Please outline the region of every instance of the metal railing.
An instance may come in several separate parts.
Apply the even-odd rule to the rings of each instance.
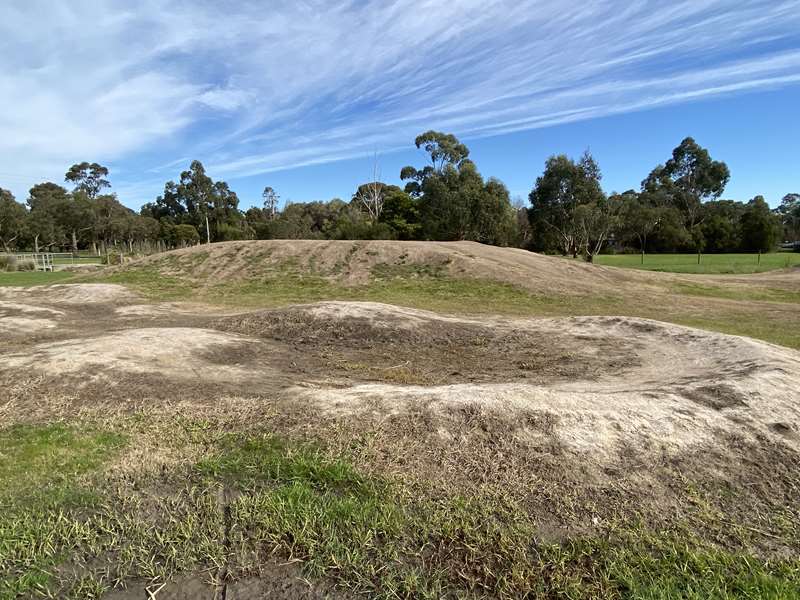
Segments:
[[[98,255],[82,255],[66,252],[43,252],[38,253],[34,252],[0,253],[0,256],[10,257],[17,262],[31,262],[35,265],[35,270],[44,271],[53,271],[58,266],[63,266],[85,264],[102,263],[102,257]]]

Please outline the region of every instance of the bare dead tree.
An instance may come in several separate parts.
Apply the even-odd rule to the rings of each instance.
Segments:
[[[357,197],[367,211],[372,221],[377,221],[382,211],[384,202],[384,192],[385,184],[381,182],[380,169],[377,153],[374,158],[373,167],[373,174],[370,182],[361,186],[358,191]]]
[[[268,186],[263,190],[262,196],[264,203],[264,208],[270,219],[275,219],[277,213],[277,209],[279,197],[273,188]]]

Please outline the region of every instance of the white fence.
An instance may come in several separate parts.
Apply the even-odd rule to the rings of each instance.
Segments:
[[[33,263],[35,270],[42,271],[53,271],[56,267],[83,264],[101,263],[101,256],[85,256],[61,252],[63,253],[0,253],[0,256],[6,256],[12,258],[18,263]]]

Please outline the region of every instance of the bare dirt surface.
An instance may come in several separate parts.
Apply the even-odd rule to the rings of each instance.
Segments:
[[[24,377],[38,377],[40,388],[78,392],[85,400],[154,401],[188,398],[212,403],[222,389],[228,394],[277,396],[315,410],[360,418],[366,413],[413,413],[423,406],[441,421],[441,435],[448,437],[447,416],[471,406],[511,421],[514,435],[526,441],[556,445],[602,466],[632,451],[642,456],[676,454],[734,433],[747,441],[770,440],[797,451],[800,428],[800,352],[748,339],[628,317],[512,318],[464,318],[375,303],[327,302],[224,316],[184,311],[177,305],[147,305],[119,286],[81,286],[74,289],[62,285],[17,295],[4,305],[3,327],[28,335],[11,339],[3,351],[0,377],[9,382]],[[537,422],[528,427],[523,416],[537,414],[550,424],[543,433]],[[78,297],[83,300],[80,310],[69,311]],[[25,328],[25,318],[38,325]]]
[[[69,415],[150,410],[202,415],[231,427],[271,427],[297,437],[315,439],[350,454],[358,466],[372,472],[442,485],[507,491],[536,514],[544,538],[556,540],[618,518],[666,519],[682,512],[687,478],[697,486],[732,491],[720,500],[731,519],[744,524],[754,519],[753,506],[789,506],[797,496],[796,475],[800,462],[800,352],[751,339],[630,317],[523,318],[453,316],[371,302],[325,302],[238,313],[185,303],[149,303],[124,287],[105,283],[0,290],[0,418],[5,423],[59,419]],[[542,266],[528,253],[488,248],[482,257],[470,256],[472,244],[441,252],[436,244],[408,244],[408,253],[451,270],[484,268],[513,280]],[[309,587],[291,567],[282,566],[251,580],[230,582],[225,598],[328,598],[328,587]],[[543,269],[525,285],[571,288],[583,277],[585,286],[647,285],[653,274],[612,270],[565,262],[552,273]],[[356,282],[384,258],[381,243],[363,245],[364,268],[344,268],[335,243],[316,245],[307,260]],[[175,459],[160,439],[137,446],[115,468],[113,477],[125,477],[135,469],[162,469]],[[218,591],[199,575],[164,586],[157,598],[219,597]],[[207,260],[200,268],[214,269],[211,278],[232,277],[249,262],[243,245],[239,263],[219,265]],[[108,598],[147,598],[149,582],[112,592]],[[766,554],[785,551],[778,537],[766,537]],[[270,256],[296,251],[288,244],[270,245]]]

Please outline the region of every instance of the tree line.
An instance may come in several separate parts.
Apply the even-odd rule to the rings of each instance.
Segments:
[[[530,228],[526,233],[526,245],[535,250],[585,256],[589,260],[611,243],[619,248],[635,248],[640,251],[679,252],[756,252],[773,250],[781,240],[800,240],[800,194],[789,194],[784,197],[779,208],[773,211],[761,195],[746,202],[720,199],[731,175],[725,162],[713,160],[706,149],[687,136],[673,151],[670,159],[654,168],[641,184],[640,189],[606,195],[600,186],[601,172],[593,157],[587,152],[577,161],[563,155],[549,158],[529,197],[530,205],[528,212]]]
[[[158,241],[159,223],[154,219],[140,215],[121,204],[114,194],[104,193],[110,186],[107,168],[95,163],[84,162],[72,166],[65,175],[65,182],[74,185],[71,191],[60,185],[50,182],[39,183],[32,187],[24,204],[16,201],[10,191],[0,188],[0,244],[5,252],[28,250],[36,252],[67,251],[74,252],[89,248],[96,254],[112,248],[123,248],[129,252],[134,252],[134,245]]]
[[[95,253],[121,247],[130,252],[180,247],[192,244],[241,239],[339,239],[468,240],[590,259],[608,248],[642,251],[750,252],[774,250],[780,240],[800,241],[800,194],[787,194],[774,211],[760,195],[746,202],[720,199],[731,175],[725,163],[714,159],[690,137],[682,141],[665,163],[655,167],[637,189],[608,195],[602,190],[600,166],[588,151],[576,160],[563,154],[548,158],[528,197],[529,206],[511,202],[507,187],[496,178],[485,179],[469,156],[469,149],[453,135],[429,130],[417,137],[414,144],[426,154],[425,165],[403,167],[399,175],[404,187],[381,182],[377,162],[371,179],[358,187],[348,201],[336,198],[327,202],[287,203],[281,210],[278,195],[270,186],[264,189],[261,205],[241,211],[237,194],[223,181],[213,181],[199,161],[193,161],[176,181],[167,181],[162,194],[142,207],[138,214],[122,205],[113,193],[109,193],[108,169],[94,162],[72,165],[64,177],[71,190],[49,181],[32,186],[25,203],[18,202],[9,191],[0,188],[0,243],[6,252],[22,249],[38,251],[92,249]]]

